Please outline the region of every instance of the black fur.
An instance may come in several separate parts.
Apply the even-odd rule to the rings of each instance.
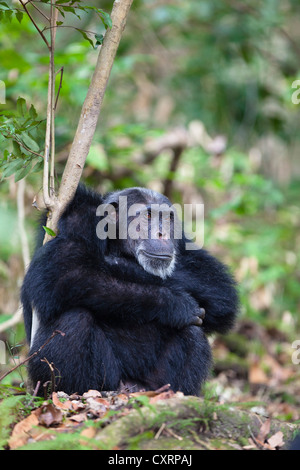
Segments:
[[[289,450],[300,450],[300,434],[298,434],[291,444],[289,448]]]
[[[38,312],[39,326],[31,347],[31,353],[43,345],[56,328],[65,333],[64,337],[56,336],[41,352],[29,362],[29,373],[34,386],[38,380],[45,382],[50,378],[49,366],[40,360],[45,357],[54,364],[59,389],[69,393],[73,392],[82,393],[89,389],[116,390],[121,382],[132,384],[148,389],[157,389],[169,382],[173,390],[195,395],[199,394],[201,386],[207,377],[211,366],[211,351],[205,333],[226,332],[233,326],[238,307],[238,302],[235,283],[227,268],[204,250],[186,251],[184,247],[185,239],[176,242],[177,262],[172,275],[164,279],[146,272],[132,255],[121,252],[119,240],[102,241],[97,238],[96,226],[100,219],[96,215],[96,208],[104,201],[101,196],[80,185],[74,198],[59,221],[58,236],[37,250],[25,278],[21,293],[27,338],[31,341],[32,307]],[[196,326],[192,322],[200,307],[207,311],[202,327]]]

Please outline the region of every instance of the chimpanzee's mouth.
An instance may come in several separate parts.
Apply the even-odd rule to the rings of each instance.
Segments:
[[[140,252],[142,253],[146,256],[150,258],[163,260],[164,261],[171,261],[173,257],[173,254],[163,253],[152,253],[144,250]]]

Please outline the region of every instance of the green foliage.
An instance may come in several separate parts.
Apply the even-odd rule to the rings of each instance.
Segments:
[[[71,13],[77,17],[77,18],[81,19],[79,12],[91,13],[90,12],[96,13],[106,29],[112,27],[112,22],[109,14],[102,9],[96,8],[98,7],[84,5],[84,3],[80,0],[75,0],[70,2],[70,0],[58,0],[54,3],[56,7],[61,14],[64,19],[65,17],[65,13]],[[52,0],[46,0],[42,3],[46,3],[50,4]],[[59,22],[58,27],[64,22]],[[80,29],[77,30],[81,31]]]
[[[12,22],[12,18],[15,16],[19,23],[21,23],[23,18],[23,12],[19,9],[15,8],[11,8],[6,2],[1,1],[0,4],[0,22]]]
[[[0,165],[1,179],[15,175],[15,181],[19,181],[30,173],[41,171],[43,164],[43,147],[45,120],[38,119],[36,108],[32,105],[28,108],[25,97],[18,97],[14,105],[0,113],[0,144],[2,152],[0,156]],[[88,16],[94,13],[101,22],[102,28],[112,28],[111,17],[104,10],[94,6],[87,5],[80,0],[72,1],[56,0],[55,5],[60,15],[60,21],[57,21],[57,28],[72,28],[80,33],[84,39],[95,49],[102,44],[104,38],[101,27],[97,33],[75,26],[65,24],[66,15],[75,16],[78,20],[82,20],[81,12]],[[25,58],[14,51],[5,50],[0,53],[1,64],[9,71],[14,67],[14,61],[18,60],[18,66],[24,69],[31,68],[32,52],[25,51]],[[14,17],[20,24],[25,16],[27,25],[30,21],[27,12],[16,6],[10,6],[5,2],[0,2],[0,23],[14,23]],[[46,92],[46,82],[35,81],[41,94]],[[41,31],[45,34],[50,31],[47,22],[44,28],[40,26]],[[27,5],[28,11],[35,5],[34,1]],[[50,7],[50,0],[42,0],[44,4]],[[45,49],[45,60],[48,64],[48,55]],[[6,87],[9,91],[9,82]],[[22,34],[21,29],[17,30]],[[24,31],[24,22],[22,26]]]
[[[2,203],[0,200],[0,218],[1,222],[0,227],[0,259],[7,261],[12,253],[20,253],[19,247],[17,223],[17,213],[15,209],[9,206],[3,202],[3,192],[1,195],[2,199]],[[4,265],[0,271],[0,277],[3,279],[4,276],[9,278],[9,273],[7,273],[7,268],[5,268]]]
[[[231,266],[239,280],[243,314],[264,322],[277,321],[283,329],[283,313],[287,312],[299,323],[297,316],[299,291],[299,173],[297,166],[300,139],[298,127],[300,108],[291,102],[292,82],[299,78],[298,41],[294,31],[294,20],[300,13],[300,2],[286,1],[284,9],[279,1],[220,2],[216,0],[167,3],[135,2],[115,61],[98,128],[86,163],[85,178],[88,184],[105,191],[135,185],[150,186],[164,190],[164,180],[170,175],[170,151],[163,152],[149,164],[145,164],[145,147],[149,140],[163,135],[178,125],[187,128],[193,119],[203,123],[210,136],[225,135],[228,143],[225,155],[215,158],[200,145],[186,149],[182,155],[178,169],[172,176],[174,202],[188,202],[191,194],[205,203],[205,245]],[[0,167],[2,179],[13,177],[17,180],[27,175],[28,183],[38,192],[41,186],[41,176],[32,172],[41,168],[44,142],[44,117],[46,113],[48,58],[47,48],[41,49],[41,40],[29,19],[18,7],[18,2],[0,2],[1,79],[6,84],[6,105],[0,105]],[[64,74],[56,114],[57,175],[59,180],[93,71],[97,53],[93,47],[102,42],[102,36],[111,24],[106,11],[110,11],[112,2],[104,0],[94,8],[88,1],[56,1],[59,11],[56,51],[56,70],[63,66]],[[16,214],[10,203],[7,207],[1,203],[0,251],[5,263],[16,250],[17,229],[12,219]],[[280,176],[289,170],[285,186],[277,183],[273,167],[280,168]],[[267,155],[260,143],[265,140],[273,142],[272,151]],[[8,183],[1,191],[1,201],[7,201]],[[48,11],[51,0],[45,0],[37,6]],[[252,150],[260,155],[260,163],[254,162]],[[37,16],[41,28],[48,26],[41,16]],[[43,32],[49,36],[49,28]]]
[[[44,136],[43,121],[38,120],[38,113],[32,104],[28,110],[25,98],[18,98],[17,100],[15,113],[5,113],[0,116],[0,144],[5,144],[7,148],[3,151],[3,155],[0,159],[0,169],[2,179],[15,174],[15,181],[18,181],[26,176],[32,170],[36,172],[41,170],[43,161],[43,156],[39,153],[42,140]]]
[[[1,385],[0,392],[0,450],[3,450],[6,445],[10,435],[11,431],[11,425],[16,422],[20,411],[23,405],[24,396],[9,396],[3,400],[3,393],[4,388]]]
[[[43,228],[47,234],[53,237],[56,237],[56,233],[51,229],[49,227],[43,226]]]
[[[137,410],[139,414],[143,417],[143,413],[145,410],[142,411],[142,407],[144,407],[150,411],[156,413],[156,411],[155,406],[152,405],[148,396],[144,395],[140,395],[130,399],[128,403],[130,405],[136,410]]]
[[[67,434],[58,433],[52,430],[48,433],[53,437],[49,441],[34,442],[24,445],[20,450],[58,450],[93,450],[99,448],[101,449],[101,444],[97,443],[96,442],[97,446],[89,443],[91,440],[80,436],[80,432],[78,431],[73,433]]]
[[[86,5],[80,0],[55,0],[54,5],[60,14],[63,21],[57,21],[56,24],[58,28],[66,26],[64,22],[67,13],[73,15],[80,20],[83,18],[80,15],[82,12],[86,14],[93,13],[99,18],[105,29],[105,30],[112,27],[112,22],[109,14],[102,9],[94,6]],[[11,22],[14,16],[20,24],[23,20],[24,14],[27,15],[28,9],[9,7],[6,2],[0,2],[0,22],[6,21],[7,22]],[[75,26],[74,29],[81,33],[85,40],[86,40],[95,48],[102,44],[103,38],[102,34],[88,32]],[[41,3],[47,4],[50,8],[51,4],[51,0],[41,0]],[[96,41],[95,46],[89,35],[93,35]],[[38,2],[34,0],[30,2],[33,6]],[[43,30],[44,31],[48,29],[47,25]]]

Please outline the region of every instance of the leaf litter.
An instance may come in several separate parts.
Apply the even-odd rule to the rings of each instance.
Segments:
[[[53,439],[60,433],[72,432],[83,426],[80,436],[90,439],[95,437],[97,430],[93,424],[106,418],[110,422],[115,419],[118,411],[118,417],[126,415],[133,409],[135,400],[141,405],[145,403],[142,399],[144,396],[146,402],[150,405],[161,400],[165,400],[172,397],[179,397],[184,395],[180,392],[175,393],[171,390],[164,390],[170,386],[168,385],[157,391],[146,391],[130,393],[124,392],[100,392],[96,390],[89,390],[81,396],[75,394],[69,395],[63,392],[53,392],[50,399],[46,401],[40,406],[32,411],[29,416],[18,422],[14,427],[8,443],[10,449],[14,450],[22,447],[29,443],[38,442]],[[90,420],[92,421],[90,426],[84,427]]]

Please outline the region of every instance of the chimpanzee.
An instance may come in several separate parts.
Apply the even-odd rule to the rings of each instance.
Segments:
[[[211,364],[211,352],[206,333],[227,332],[233,325],[238,309],[238,299],[235,281],[225,266],[203,249],[186,250],[187,239],[169,200],[159,193],[143,188],[130,188],[102,196],[80,184],[73,199],[60,218],[57,236],[36,250],[22,287],[21,298],[23,304],[26,333],[31,354],[44,345],[55,330],[60,330],[65,336],[56,335],[29,363],[29,374],[32,384],[47,382],[51,376],[49,364],[53,364],[58,388],[68,393],[76,392],[81,394],[89,389],[116,390],[125,385],[134,389],[156,390],[169,383],[173,391],[179,390],[186,394],[199,395],[202,384],[208,376]]]

